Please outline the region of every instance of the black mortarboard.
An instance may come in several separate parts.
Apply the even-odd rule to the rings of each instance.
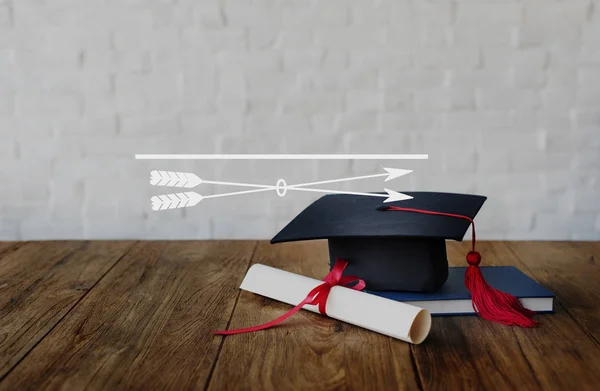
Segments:
[[[324,196],[313,203],[297,216],[272,239],[271,243],[318,239],[328,239],[331,267],[339,257],[349,262],[343,275],[355,275],[364,280],[368,290],[392,290],[426,292],[437,291],[445,282],[448,276],[448,266],[445,243],[446,238],[461,241],[470,224],[469,219],[474,219],[487,197],[475,195],[429,192],[404,192],[414,198],[397,202],[383,203],[379,197],[340,194]],[[391,206],[457,215],[447,216],[406,212],[402,213],[385,211]]]

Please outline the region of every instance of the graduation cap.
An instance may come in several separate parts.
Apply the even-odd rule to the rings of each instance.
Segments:
[[[349,263],[343,275],[355,275],[364,280],[368,289],[422,292],[434,292],[440,289],[448,277],[448,266],[445,239],[461,241],[469,227],[473,223],[472,238],[473,250],[466,255],[469,266],[465,275],[465,283],[471,292],[475,311],[485,318],[507,324],[517,324],[528,327],[537,323],[530,319],[532,312],[522,307],[516,298],[494,289],[486,283],[478,267],[481,257],[475,250],[475,233],[473,220],[487,198],[477,195],[430,192],[401,192],[413,198],[405,201],[382,203],[378,197],[361,196],[344,194],[327,195],[317,200],[298,215],[272,239],[272,243],[320,239],[328,239],[330,267],[340,258]]]

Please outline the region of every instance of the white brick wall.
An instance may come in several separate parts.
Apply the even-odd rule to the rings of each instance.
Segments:
[[[600,0],[448,0],[444,1],[256,0],[0,0],[0,240],[67,238],[268,238],[317,196],[311,193],[290,193],[283,199],[272,193],[208,200],[193,208],[156,213],[150,210],[149,197],[163,192],[147,184],[150,169],[190,170],[207,179],[274,183],[281,177],[292,183],[374,173],[385,165],[415,169],[414,174],[395,181],[397,190],[431,190],[480,193],[490,197],[476,222],[482,239],[600,239]],[[278,162],[134,161],[133,153],[429,153],[430,160],[397,163],[361,161]],[[380,180],[339,185],[342,190],[369,191],[382,189]],[[200,191],[231,191],[214,185]]]

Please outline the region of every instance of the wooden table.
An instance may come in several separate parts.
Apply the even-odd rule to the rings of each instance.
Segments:
[[[258,241],[98,242],[59,242],[0,243],[0,390],[55,389],[174,389],[243,390],[330,389],[523,390],[527,389],[600,390],[600,242],[480,242],[484,265],[515,265],[556,293],[556,314],[538,316],[544,325],[536,329],[513,328],[487,322],[473,316],[434,318],[431,333],[423,344],[415,346],[303,310],[278,328],[250,334],[222,337],[210,334],[211,330],[255,325],[273,319],[291,307],[237,289],[251,263],[262,263],[321,279],[328,271],[325,241],[273,245]],[[448,255],[453,265],[462,265],[469,243],[448,243]]]

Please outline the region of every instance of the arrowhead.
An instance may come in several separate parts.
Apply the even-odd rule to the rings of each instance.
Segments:
[[[383,201],[385,203],[406,200],[411,199],[414,197],[405,194],[394,191],[389,189],[385,189],[386,193],[387,192],[389,197]]]
[[[384,170],[389,174],[385,181],[388,181],[408,174],[414,171],[412,170],[403,169],[389,168],[385,168],[384,166]]]

